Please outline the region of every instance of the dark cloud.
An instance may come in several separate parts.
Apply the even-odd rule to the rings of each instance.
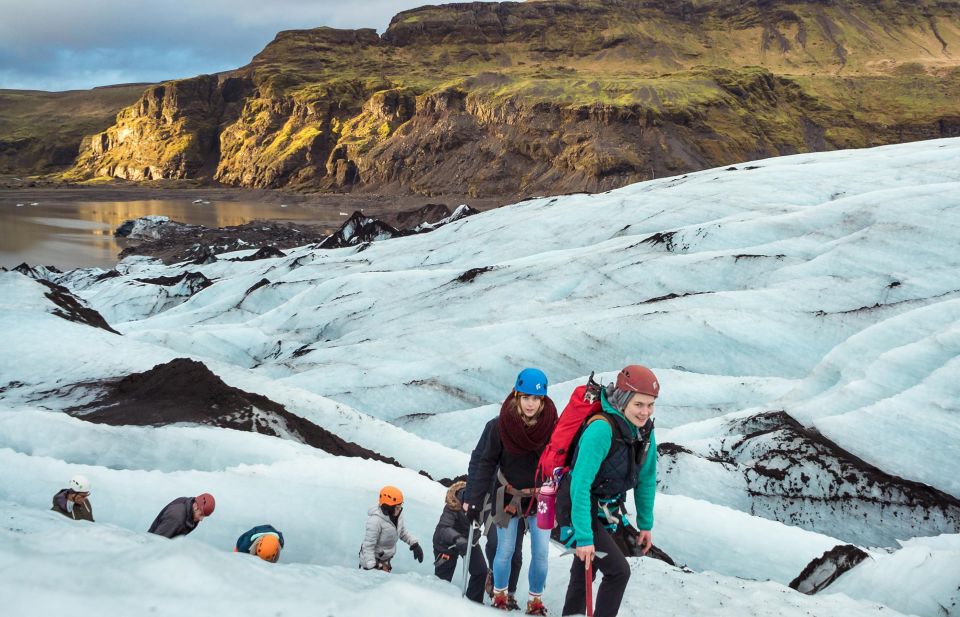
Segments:
[[[78,3],[59,0],[0,0],[0,59],[0,88],[66,90],[120,83],[158,81],[232,69],[244,65],[282,30],[328,26],[340,28],[373,28],[382,33],[395,13],[425,4],[422,0],[174,0],[146,3],[112,0],[86,0]]]

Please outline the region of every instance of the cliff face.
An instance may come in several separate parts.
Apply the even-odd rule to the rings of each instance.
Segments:
[[[960,134],[960,1],[852,0],[769,2],[765,0],[629,1],[547,0],[538,2],[450,4],[399,13],[381,38],[373,30],[316,30],[282,32],[248,66],[226,75],[200,77],[151,87],[136,104],[121,111],[114,126],[83,143],[72,177],[111,176],[131,179],[205,177],[240,186],[420,194],[467,193],[478,196],[518,196],[554,192],[606,190],[638,180],[773,155],[956,135]]]
[[[100,87],[86,91],[49,92],[33,91],[0,90],[0,174],[24,175],[55,172],[71,166],[75,163],[81,142],[85,136],[105,130],[114,123],[118,110],[135,102],[143,92],[145,84]]]
[[[243,79],[220,80],[214,76],[200,76],[195,78],[169,82],[149,88],[134,105],[126,108],[117,115],[116,124],[105,131],[91,137],[82,144],[75,171],[81,174],[85,172],[100,176],[120,177],[132,180],[175,179],[194,177],[209,172],[219,155],[219,138],[225,124],[229,124],[243,93]]]

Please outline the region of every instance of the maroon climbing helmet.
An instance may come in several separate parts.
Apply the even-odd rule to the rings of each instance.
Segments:
[[[639,365],[630,365],[623,368],[617,376],[616,385],[616,389],[626,392],[640,393],[655,397],[659,396],[659,383],[655,375],[649,368]]]

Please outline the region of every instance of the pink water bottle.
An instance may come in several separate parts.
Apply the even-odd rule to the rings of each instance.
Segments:
[[[555,515],[556,485],[552,479],[548,479],[541,487],[538,499],[537,514],[537,524],[538,528],[546,530],[552,530],[555,523]]]

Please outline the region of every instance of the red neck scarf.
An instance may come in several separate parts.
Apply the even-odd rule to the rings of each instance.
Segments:
[[[539,452],[545,447],[551,436],[558,417],[556,408],[552,400],[548,397],[544,397],[542,409],[535,424],[529,426],[525,424],[517,407],[515,395],[512,391],[502,404],[498,422],[498,430],[501,441],[505,450],[512,455],[520,456],[533,452]]]

